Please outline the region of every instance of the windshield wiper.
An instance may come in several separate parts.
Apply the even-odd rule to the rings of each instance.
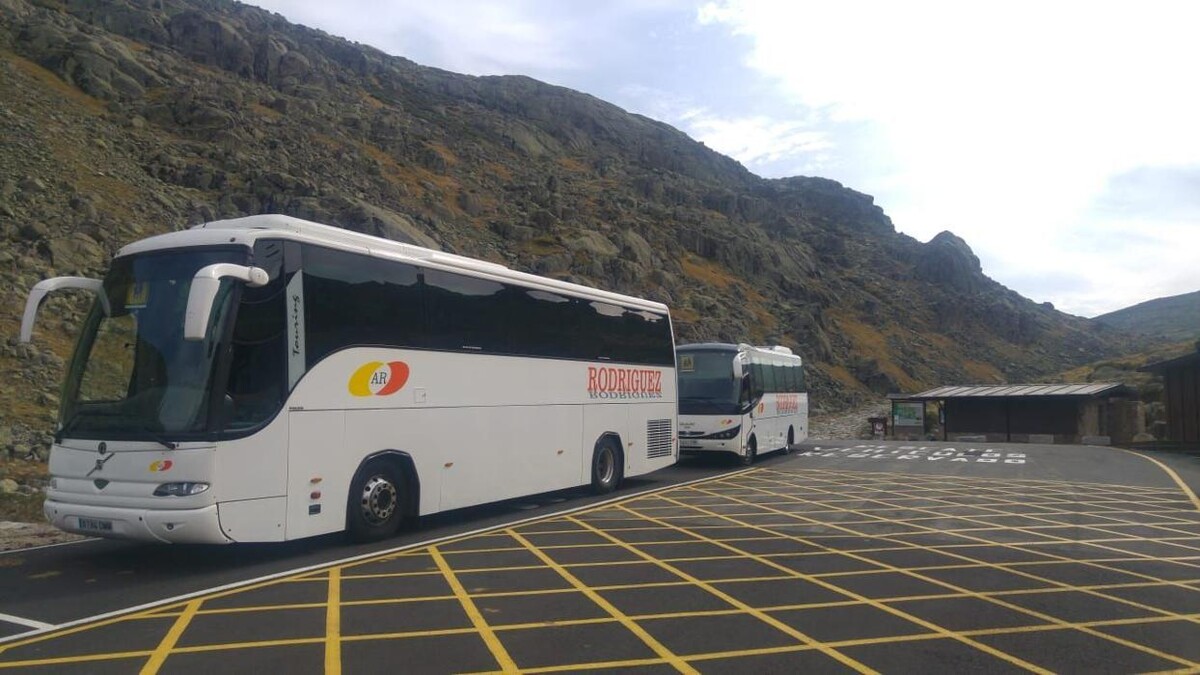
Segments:
[[[178,444],[165,438],[159,433],[149,428],[148,425],[142,424],[142,429],[155,441],[161,444],[166,448],[170,450],[174,450],[178,448]]]

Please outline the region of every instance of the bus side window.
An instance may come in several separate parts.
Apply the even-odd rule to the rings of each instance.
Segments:
[[[232,335],[230,365],[226,390],[233,404],[231,417],[225,421],[226,428],[232,429],[253,427],[271,417],[281,407],[285,393],[286,350],[285,345],[285,282],[283,270],[284,241],[263,240],[255,244],[253,264],[267,270],[270,277],[269,283],[261,287],[243,286]]]
[[[425,290],[425,307],[429,330],[429,346],[436,349],[479,351],[497,353],[510,353],[510,344],[505,327],[510,318],[500,295],[506,288],[499,282],[426,268],[424,272]]]
[[[311,368],[328,354],[352,346],[376,346],[411,347],[422,342],[425,328],[417,270],[414,266],[306,244],[303,249],[304,310],[306,327],[305,339],[307,367]]]

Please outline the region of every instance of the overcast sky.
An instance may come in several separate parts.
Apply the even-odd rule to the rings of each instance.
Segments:
[[[1200,290],[1200,41],[1200,2],[1044,2],[805,2],[797,0],[492,0],[257,0],[253,3],[290,19],[427,65],[466,74],[521,74],[585,92],[676,127],[765,177],[822,175],[874,196],[900,230],[924,242],[944,229],[963,237],[982,261],[985,273],[1023,295],[1087,317],[1158,297]]]

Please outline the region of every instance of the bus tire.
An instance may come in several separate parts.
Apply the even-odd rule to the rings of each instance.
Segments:
[[[757,455],[757,442],[755,436],[751,435],[748,440],[747,443],[746,453],[740,457],[741,464],[748,467],[754,463]]]
[[[365,464],[356,474],[351,484],[347,507],[347,533],[350,539],[357,542],[379,541],[394,535],[405,515],[404,480],[398,468],[390,461],[376,459]]]
[[[790,454],[792,450],[792,446],[794,445],[794,428],[789,425],[786,444],[784,448],[784,454]]]
[[[623,460],[621,451],[617,444],[610,438],[603,438],[595,447],[591,464],[591,491],[595,494],[605,494],[610,493],[616,489],[622,478]]]

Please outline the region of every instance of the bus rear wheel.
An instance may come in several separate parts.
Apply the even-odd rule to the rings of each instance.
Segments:
[[[352,540],[361,542],[378,541],[394,535],[404,515],[402,494],[403,480],[400,473],[391,463],[384,461],[372,461],[362,468],[355,477],[350,489],[347,516],[347,531]]]
[[[794,427],[789,427],[787,435],[787,439],[783,454],[790,454],[792,451],[792,447],[794,444],[795,435],[794,437]]]
[[[591,489],[594,494],[607,494],[616,489],[622,479],[622,460],[620,450],[610,438],[600,442],[595,448],[592,461],[591,482]]]

